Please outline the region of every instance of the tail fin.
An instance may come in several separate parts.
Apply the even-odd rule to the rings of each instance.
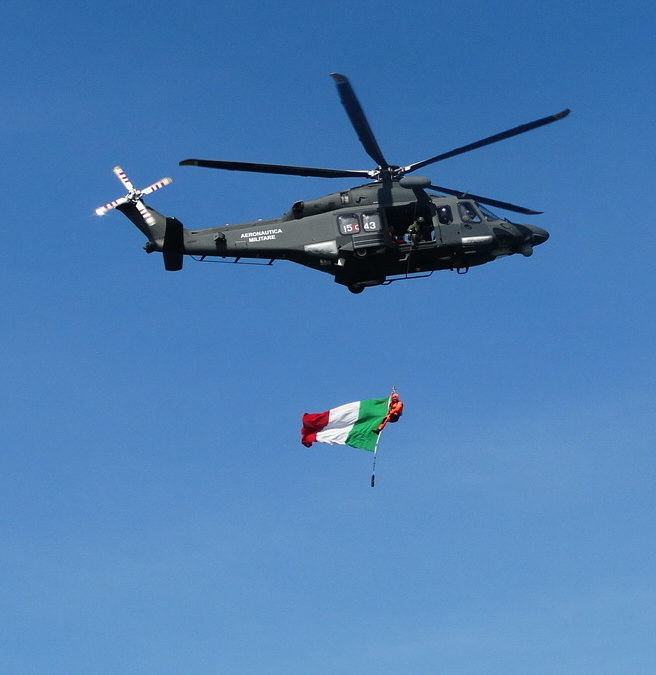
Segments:
[[[146,209],[150,217],[152,225],[147,224],[141,212],[134,203],[131,202],[114,207],[131,220],[136,227],[149,239],[145,247],[147,253],[156,252],[162,252],[163,256],[165,269],[169,271],[180,271],[183,266],[184,242],[184,229],[182,223],[174,217],[167,217],[142,203],[142,207]]]

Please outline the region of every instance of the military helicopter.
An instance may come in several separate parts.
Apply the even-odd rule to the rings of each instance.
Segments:
[[[118,166],[113,171],[128,190],[126,195],[96,210],[99,216],[116,207],[147,236],[146,252],[162,252],[166,271],[182,270],[184,254],[199,260],[270,265],[276,260],[287,260],[333,275],[336,282],[345,285],[352,293],[360,293],[364,288],[432,274],[435,270],[453,270],[460,273],[503,256],[519,253],[530,257],[534,247],[548,240],[548,231],[532,225],[517,224],[494,214],[487,206],[527,215],[542,213],[524,207],[459,190],[433,184],[429,178],[408,175],[421,168],[552,123],[569,115],[569,109],[513,128],[415,163],[402,166],[390,164],[383,154],[351,85],[345,76],[332,72],[341,101],[363,147],[377,166],[369,170],[346,170],[286,165],[186,158],[179,165],[239,171],[327,178],[357,178],[369,180],[365,184],[314,199],[295,202],[287,213],[278,218],[193,230],[184,228],[179,220],[161,214],[144,204],[142,197],[171,183],[168,177],[139,191]]]

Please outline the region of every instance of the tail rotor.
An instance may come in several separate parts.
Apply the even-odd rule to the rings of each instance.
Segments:
[[[152,227],[156,223],[155,219],[149,212],[142,201],[142,197],[152,193],[172,183],[172,178],[166,177],[142,189],[136,189],[133,184],[120,166],[115,166],[112,171],[128,191],[126,195],[122,197],[96,209],[95,213],[100,216],[105,214],[118,206],[128,203],[134,204],[142,217],[147,224]]]

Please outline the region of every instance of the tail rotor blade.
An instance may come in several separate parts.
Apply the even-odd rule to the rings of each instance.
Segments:
[[[133,185],[124,172],[121,167],[117,165],[113,168],[113,172],[121,182],[125,186],[128,191],[133,191],[134,187]]]
[[[139,199],[135,204],[137,209],[142,216],[145,222],[150,226],[154,226],[156,222],[154,217],[150,213],[142,202]]]
[[[140,191],[143,195],[150,194],[155,191],[160,189],[172,183],[173,179],[169,177],[166,177],[154,183]]]
[[[129,200],[125,196],[96,209],[95,212],[98,215],[104,215],[110,210],[116,208],[116,207],[125,203]]]

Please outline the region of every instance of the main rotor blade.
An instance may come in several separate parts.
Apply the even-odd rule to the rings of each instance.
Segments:
[[[480,203],[527,215],[538,215],[544,212],[529,209],[525,207],[518,206],[511,203],[501,201],[485,197],[471,193],[435,185],[430,185],[428,188],[441,192],[463,198],[468,198]]]
[[[330,178],[364,177],[371,178],[371,172],[364,170],[342,170],[286,165],[259,163],[237,162],[217,160],[187,159],[178,163],[182,166],[197,166],[207,168],[223,169],[227,170],[290,175]]]
[[[383,155],[367,120],[363,110],[348,79],[343,75],[336,73],[330,73],[331,77],[335,80],[341,101],[359,138],[359,139],[368,155],[382,168],[388,168],[389,166]]]
[[[524,124],[475,142],[419,162],[401,168],[400,172],[404,174],[426,166],[470,151],[526,132],[554,122],[564,118],[571,112],[568,108],[558,113]]]

